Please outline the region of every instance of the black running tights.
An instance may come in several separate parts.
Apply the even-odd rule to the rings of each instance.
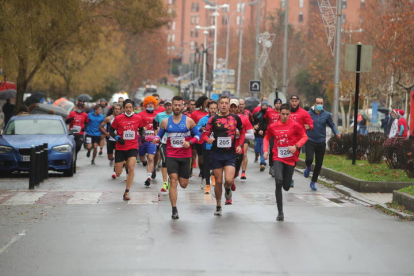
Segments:
[[[203,155],[203,164],[204,168],[203,169],[204,179],[206,180],[206,184],[209,185],[210,185],[210,173],[211,175],[210,166],[210,150],[206,150],[203,146],[202,157]]]
[[[274,171],[275,176],[276,188],[275,195],[276,193],[276,200],[278,211],[279,213],[283,212],[283,205],[282,186],[285,191],[289,191],[294,171],[295,166],[291,166],[280,161],[273,161]]]

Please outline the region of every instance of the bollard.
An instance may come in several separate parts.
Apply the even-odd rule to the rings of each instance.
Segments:
[[[30,159],[29,176],[29,189],[34,189],[36,179],[35,176],[35,156],[35,151],[36,153],[35,148],[33,144],[30,149]]]
[[[43,145],[44,155],[44,179],[47,180],[48,178],[48,172],[49,168],[48,161],[48,143],[44,143]]]
[[[40,181],[41,183],[44,182],[44,156],[43,145],[39,145],[40,156],[39,169],[38,173],[39,171]]]
[[[35,175],[36,179],[35,184],[37,186],[39,186],[40,182],[39,170],[40,162],[40,155],[39,146],[36,146],[35,149],[36,149],[35,164]]]

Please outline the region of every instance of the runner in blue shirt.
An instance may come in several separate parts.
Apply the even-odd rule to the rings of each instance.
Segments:
[[[101,133],[99,127],[104,119],[105,119],[103,115],[101,114],[102,112],[102,108],[100,105],[96,105],[93,111],[88,114],[89,121],[86,132],[87,155],[88,159],[90,157],[90,153],[93,145],[93,156],[91,162],[92,165],[96,164],[95,163],[95,157],[96,159],[98,145],[100,144],[102,131]]]

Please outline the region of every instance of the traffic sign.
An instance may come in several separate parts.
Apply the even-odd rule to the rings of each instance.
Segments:
[[[360,72],[370,72],[372,68],[372,64],[373,46],[371,45],[361,45],[360,62]],[[357,63],[357,45],[351,44],[346,44],[345,53],[345,70],[348,71],[354,72],[356,71]]]
[[[231,91],[222,91],[222,96],[225,96],[230,97],[231,95]]]
[[[234,76],[235,74],[235,70],[231,69],[226,69],[228,70],[222,69],[215,69],[213,72],[214,75],[229,75]]]
[[[235,84],[233,83],[227,83],[226,87],[224,84],[225,83],[215,83],[214,86],[214,88],[224,89],[223,88],[233,89],[235,88]]]
[[[255,92],[259,92],[260,94],[261,90],[261,81],[250,81],[249,90],[254,93]]]

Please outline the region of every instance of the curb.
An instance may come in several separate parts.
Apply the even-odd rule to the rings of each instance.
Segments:
[[[379,192],[384,193],[391,193],[395,190],[398,190],[413,185],[414,183],[410,182],[397,182],[391,183],[384,181],[365,181],[355,178],[343,173],[327,168],[322,166],[320,175],[334,181],[341,182],[345,186],[359,192],[370,193],[375,193]],[[299,159],[297,165],[304,167],[306,166],[303,159]],[[312,168],[315,166],[312,164]]]
[[[360,196],[352,189],[342,185],[333,185],[336,191],[344,195],[352,198],[356,200],[364,203],[369,205],[371,207],[375,207],[378,209],[382,209],[387,211],[387,212],[399,217],[400,218],[405,220],[414,221],[414,215],[411,215],[404,213],[392,208],[390,208],[385,204],[375,202],[368,199]],[[295,171],[296,171],[303,174],[303,170],[296,168],[295,167]],[[414,204],[414,197],[412,197],[413,201]],[[321,184],[325,186],[322,182]],[[400,193],[398,192],[393,192],[396,193]]]
[[[409,194],[396,191],[394,191],[393,194],[393,201],[398,203],[399,205],[403,205],[406,209],[412,212],[414,212],[414,196],[413,196]]]

